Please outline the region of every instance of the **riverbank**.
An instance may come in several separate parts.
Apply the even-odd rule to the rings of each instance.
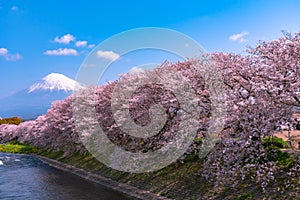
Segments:
[[[117,182],[107,178],[103,177],[98,174],[92,173],[82,169],[74,167],[74,166],[63,163],[46,157],[38,156],[39,159],[45,163],[53,167],[67,172],[72,173],[83,178],[101,185],[102,186],[112,190],[120,192],[120,193],[129,197],[133,199],[142,200],[169,200],[168,198],[160,196],[156,194],[151,193],[148,191],[142,190],[132,186],[122,183]]]
[[[181,162],[176,162],[158,171],[149,173],[135,174],[117,171],[107,167],[101,163],[89,153],[81,154],[78,152],[71,154],[65,154],[64,152],[46,151],[39,150],[35,154],[44,162],[63,171],[67,171],[121,193],[136,199],[187,199],[191,200],[196,199],[237,199],[241,200],[246,199],[299,199],[300,195],[299,189],[291,186],[287,186],[287,171],[292,160],[285,160],[281,168],[280,173],[276,174],[277,181],[270,184],[267,190],[263,192],[259,184],[249,178],[240,183],[235,187],[214,187],[213,184],[202,177],[201,173],[203,169],[203,160],[199,159],[196,153],[188,156]],[[279,187],[283,187],[286,189],[278,190]]]
[[[9,142],[4,144],[0,144],[0,152],[7,153],[15,153],[26,154],[37,153],[38,151],[38,149],[30,145],[26,144],[19,143],[17,140],[13,140]]]
[[[23,154],[1,153],[0,151],[0,160],[2,161],[2,165],[0,165],[0,200],[26,200],[24,199],[34,200],[40,199],[45,200],[95,200],[99,199],[104,200],[133,200],[118,192],[90,181],[84,179],[74,174],[66,172],[50,166],[44,163],[34,155]]]
[[[71,166],[70,171],[74,166],[76,169],[83,170],[85,175],[86,173],[93,176],[99,176],[123,185],[131,186],[154,194],[172,199],[187,199],[191,200],[196,199],[236,199],[240,200],[247,199],[299,199],[300,195],[299,189],[291,186],[286,187],[287,170],[290,166],[284,165],[281,166],[281,172],[275,175],[278,181],[270,183],[269,187],[263,192],[259,184],[254,180],[249,177],[235,187],[216,187],[210,182],[205,179],[201,174],[203,167],[203,160],[200,160],[196,154],[190,155],[182,162],[176,162],[158,171],[149,173],[137,174],[123,172],[117,171],[107,167],[101,163],[91,155],[87,153],[85,154],[75,153],[70,155],[66,155],[62,152],[45,151],[40,153],[41,156],[49,158],[57,162],[67,164],[67,166]],[[289,180],[289,183],[291,183],[298,180]],[[285,189],[278,190],[279,187],[285,187]]]

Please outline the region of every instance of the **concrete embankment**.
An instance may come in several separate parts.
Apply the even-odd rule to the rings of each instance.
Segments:
[[[157,195],[152,193],[148,191],[142,190],[132,186],[123,183],[119,183],[110,179],[101,176],[75,167],[52,159],[40,156],[38,156],[39,159],[45,163],[51,166],[56,168],[79,176],[83,178],[94,182],[101,185],[101,186],[114,190],[134,199],[147,200],[170,200],[169,198]]]

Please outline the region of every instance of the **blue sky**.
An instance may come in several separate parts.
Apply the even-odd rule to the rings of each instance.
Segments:
[[[74,79],[82,62],[94,46],[113,35],[133,28],[150,27],[160,27],[173,29],[189,36],[199,42],[208,52],[218,51],[242,53],[247,45],[255,46],[259,40],[271,40],[281,36],[281,30],[286,30],[292,32],[300,31],[300,1],[294,0],[239,0],[216,1],[212,0],[178,1],[160,0],[144,1],[81,1],[57,0],[41,1],[33,0],[29,1],[21,0],[0,0],[0,98],[26,88],[49,73],[55,72],[64,74]],[[145,61],[162,62],[165,58],[157,52],[145,51],[144,54],[136,53],[138,59],[134,60],[134,55],[128,55],[132,61],[132,67]],[[176,59],[170,55],[166,55],[166,59]],[[119,73],[118,68],[114,73]]]

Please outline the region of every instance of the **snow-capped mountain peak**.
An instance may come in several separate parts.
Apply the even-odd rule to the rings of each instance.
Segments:
[[[44,79],[40,82],[38,82],[30,86],[28,93],[39,90],[51,90],[49,91],[56,90],[63,90],[67,92],[68,91],[74,91],[82,88],[82,87],[79,83],[72,79],[65,76],[65,75],[57,73],[52,73],[43,78]]]

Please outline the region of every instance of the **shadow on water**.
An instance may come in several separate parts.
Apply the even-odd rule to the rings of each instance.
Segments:
[[[0,200],[17,200],[26,199],[39,200],[37,199],[46,200],[92,200],[96,199],[103,200],[127,200],[131,199],[115,191],[104,188],[97,184],[83,179],[75,175],[56,169],[45,164],[35,157],[35,156],[14,154],[0,153]]]

